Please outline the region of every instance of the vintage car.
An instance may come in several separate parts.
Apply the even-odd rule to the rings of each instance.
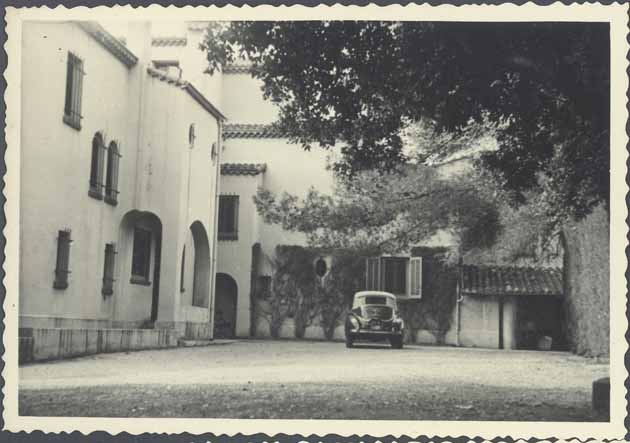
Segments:
[[[352,310],[348,313],[345,324],[346,346],[351,348],[355,341],[388,341],[393,348],[399,349],[403,348],[404,322],[398,315],[397,309],[396,296],[390,293],[378,291],[361,291],[354,295]]]

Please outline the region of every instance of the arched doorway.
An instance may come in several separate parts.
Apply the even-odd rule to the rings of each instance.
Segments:
[[[119,247],[118,254],[121,260],[119,268],[118,289],[121,297],[117,297],[117,304],[116,315],[117,319],[132,321],[142,321],[143,325],[152,324],[157,320],[160,291],[162,232],[162,223],[155,213],[133,210],[126,213],[121,220],[119,238]]]
[[[236,324],[237,290],[237,285],[233,278],[227,274],[218,273],[216,277],[215,305],[214,308],[214,338],[231,338],[235,336]]]
[[[194,248],[193,267],[192,306],[208,307],[210,283],[210,260],[209,243],[205,228],[201,222],[195,221],[190,228],[192,235]]]

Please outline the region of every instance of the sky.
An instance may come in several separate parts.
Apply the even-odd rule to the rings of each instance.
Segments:
[[[185,22],[152,21],[151,24],[152,36],[184,36],[186,31],[186,26]],[[109,21],[100,21],[100,24],[115,37],[127,37],[128,22],[123,20],[119,21]]]

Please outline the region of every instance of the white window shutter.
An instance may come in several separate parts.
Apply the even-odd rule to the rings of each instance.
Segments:
[[[380,290],[380,257],[371,257],[366,259],[366,290]]]
[[[421,298],[422,294],[422,257],[411,257],[409,262],[408,273],[409,278],[408,279],[409,282],[408,287],[408,293],[409,297],[417,298]]]

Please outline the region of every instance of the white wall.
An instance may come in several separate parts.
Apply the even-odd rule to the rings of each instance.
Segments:
[[[162,248],[159,320],[166,322],[189,321],[208,321],[210,308],[181,307],[179,288],[181,250],[192,223],[197,220],[203,225],[209,240],[210,252],[215,237],[214,220],[214,199],[218,158],[213,162],[211,155],[212,143],[218,143],[218,121],[185,91],[176,86],[159,81],[147,75],[146,68],[141,62],[129,69],[84,31],[72,23],[25,23],[23,33],[22,74],[21,183],[20,207],[21,223],[20,316],[139,321],[149,318],[151,302],[151,286],[130,285],[132,237],[120,229],[125,214],[145,211],[157,215],[162,225]],[[118,185],[118,204],[114,206],[88,196],[92,138],[97,131],[103,132],[106,143],[116,140],[121,154]],[[84,59],[82,128],[78,131],[62,122],[68,50]],[[65,228],[72,229],[69,286],[64,290],[53,290],[58,231]],[[101,294],[105,243],[117,243],[114,295],[104,298]],[[192,150],[188,142],[188,127],[194,122],[197,136]]]

